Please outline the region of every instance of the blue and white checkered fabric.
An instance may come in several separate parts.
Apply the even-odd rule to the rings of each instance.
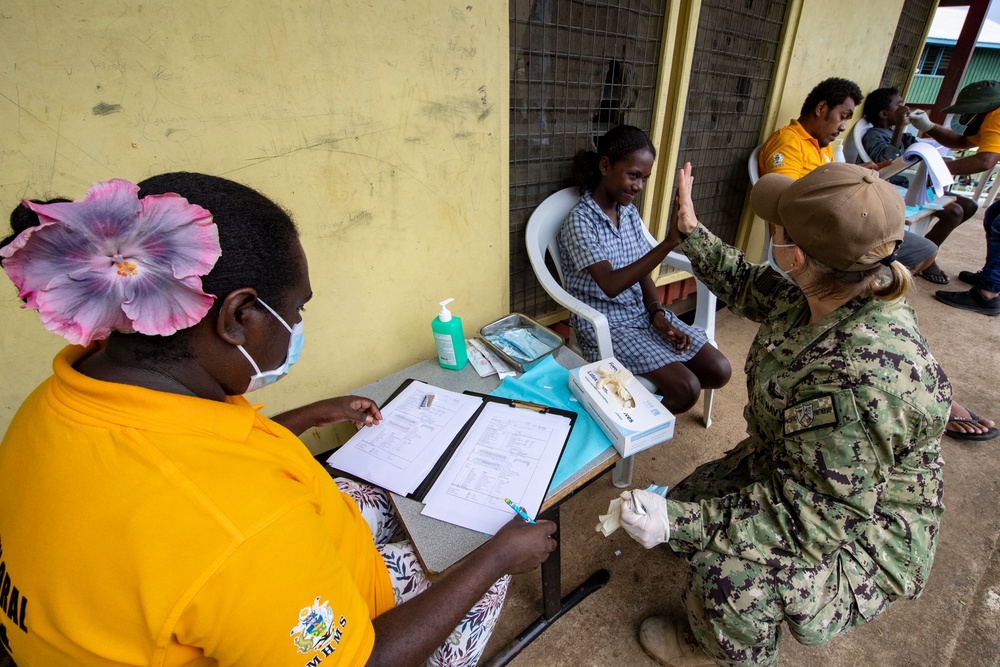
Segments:
[[[560,230],[558,243],[567,291],[607,316],[611,332],[614,356],[634,373],[645,373],[678,361],[689,361],[708,340],[704,330],[686,325],[669,312],[667,316],[673,326],[687,334],[691,340],[691,347],[684,354],[677,354],[651,324],[643,299],[641,286],[637,283],[613,298],[604,293],[586,268],[602,261],[609,261],[615,270],[639,260],[651,249],[643,234],[643,223],[634,204],[619,209],[619,227],[615,226],[588,192],[574,208]],[[600,358],[593,329],[589,324],[574,315],[571,320],[584,355],[590,362]]]

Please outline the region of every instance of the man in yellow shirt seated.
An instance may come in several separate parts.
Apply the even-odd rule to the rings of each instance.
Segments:
[[[804,102],[799,117],[773,134],[763,144],[758,156],[759,174],[779,173],[798,179],[822,164],[833,162],[834,158],[830,145],[846,128],[847,122],[852,118],[855,107],[863,101],[863,95],[856,83],[846,79],[834,77],[823,81],[813,88]]]
[[[830,144],[844,131],[856,107],[865,98],[856,83],[846,79],[833,77],[820,82],[808,95],[803,105],[799,119],[778,130],[762,145],[758,158],[760,174],[777,173],[798,179],[819,166],[833,161],[833,153]],[[934,263],[938,247],[931,241],[907,231],[898,250],[898,260],[913,273],[920,273]]]

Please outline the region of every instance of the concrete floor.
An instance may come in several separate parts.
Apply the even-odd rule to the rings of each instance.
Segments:
[[[784,667],[812,664],[828,667],[911,666],[994,667],[1000,664],[1000,519],[997,477],[1000,473],[1000,438],[985,442],[958,441],[945,436],[942,445],[945,462],[945,515],[933,570],[923,595],[915,601],[897,602],[874,621],[820,647],[801,646],[786,633],[780,647],[779,664]],[[564,505],[560,513],[564,595],[595,570],[610,569],[610,582],[560,619],[511,663],[515,667],[544,667],[605,665],[654,666],[637,642],[637,627],[649,614],[683,615],[679,599],[686,579],[686,563],[661,550],[645,551],[621,531],[605,539],[593,530],[598,518],[618,492],[606,474]],[[729,385],[716,394],[712,428],[703,428],[700,405],[679,418],[673,441],[636,455],[634,487],[676,483],[701,463],[718,457],[742,439],[745,429],[742,411],[747,396],[742,366],[757,325],[721,310],[717,326],[717,341],[735,369]],[[1000,422],[1000,320],[945,306],[932,297],[939,287],[917,278],[908,299],[919,317],[922,332],[954,385],[954,398],[971,410]],[[486,655],[491,655],[541,613],[539,576],[534,573],[517,577]],[[986,252],[980,214],[952,234],[939,253],[939,264],[953,279],[948,289],[964,289],[955,276],[963,269],[979,270]]]

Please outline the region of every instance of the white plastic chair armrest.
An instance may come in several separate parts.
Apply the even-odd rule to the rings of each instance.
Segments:
[[[560,305],[585,320],[594,328],[597,338],[599,352],[602,358],[613,356],[613,347],[610,334],[610,328],[606,316],[570,294],[547,273],[542,275],[536,274],[545,291]]]
[[[695,279],[697,288],[696,299],[696,307],[694,325],[706,331],[708,339],[714,343],[717,297],[699,280]],[[678,252],[671,252],[663,262],[674,268],[688,272],[693,276],[693,271],[690,259]]]

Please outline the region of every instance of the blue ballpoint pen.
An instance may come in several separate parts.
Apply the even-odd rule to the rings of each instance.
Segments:
[[[530,524],[535,524],[536,522],[530,518],[524,510],[515,503],[508,498],[505,498],[505,503],[509,506],[526,522]]]

